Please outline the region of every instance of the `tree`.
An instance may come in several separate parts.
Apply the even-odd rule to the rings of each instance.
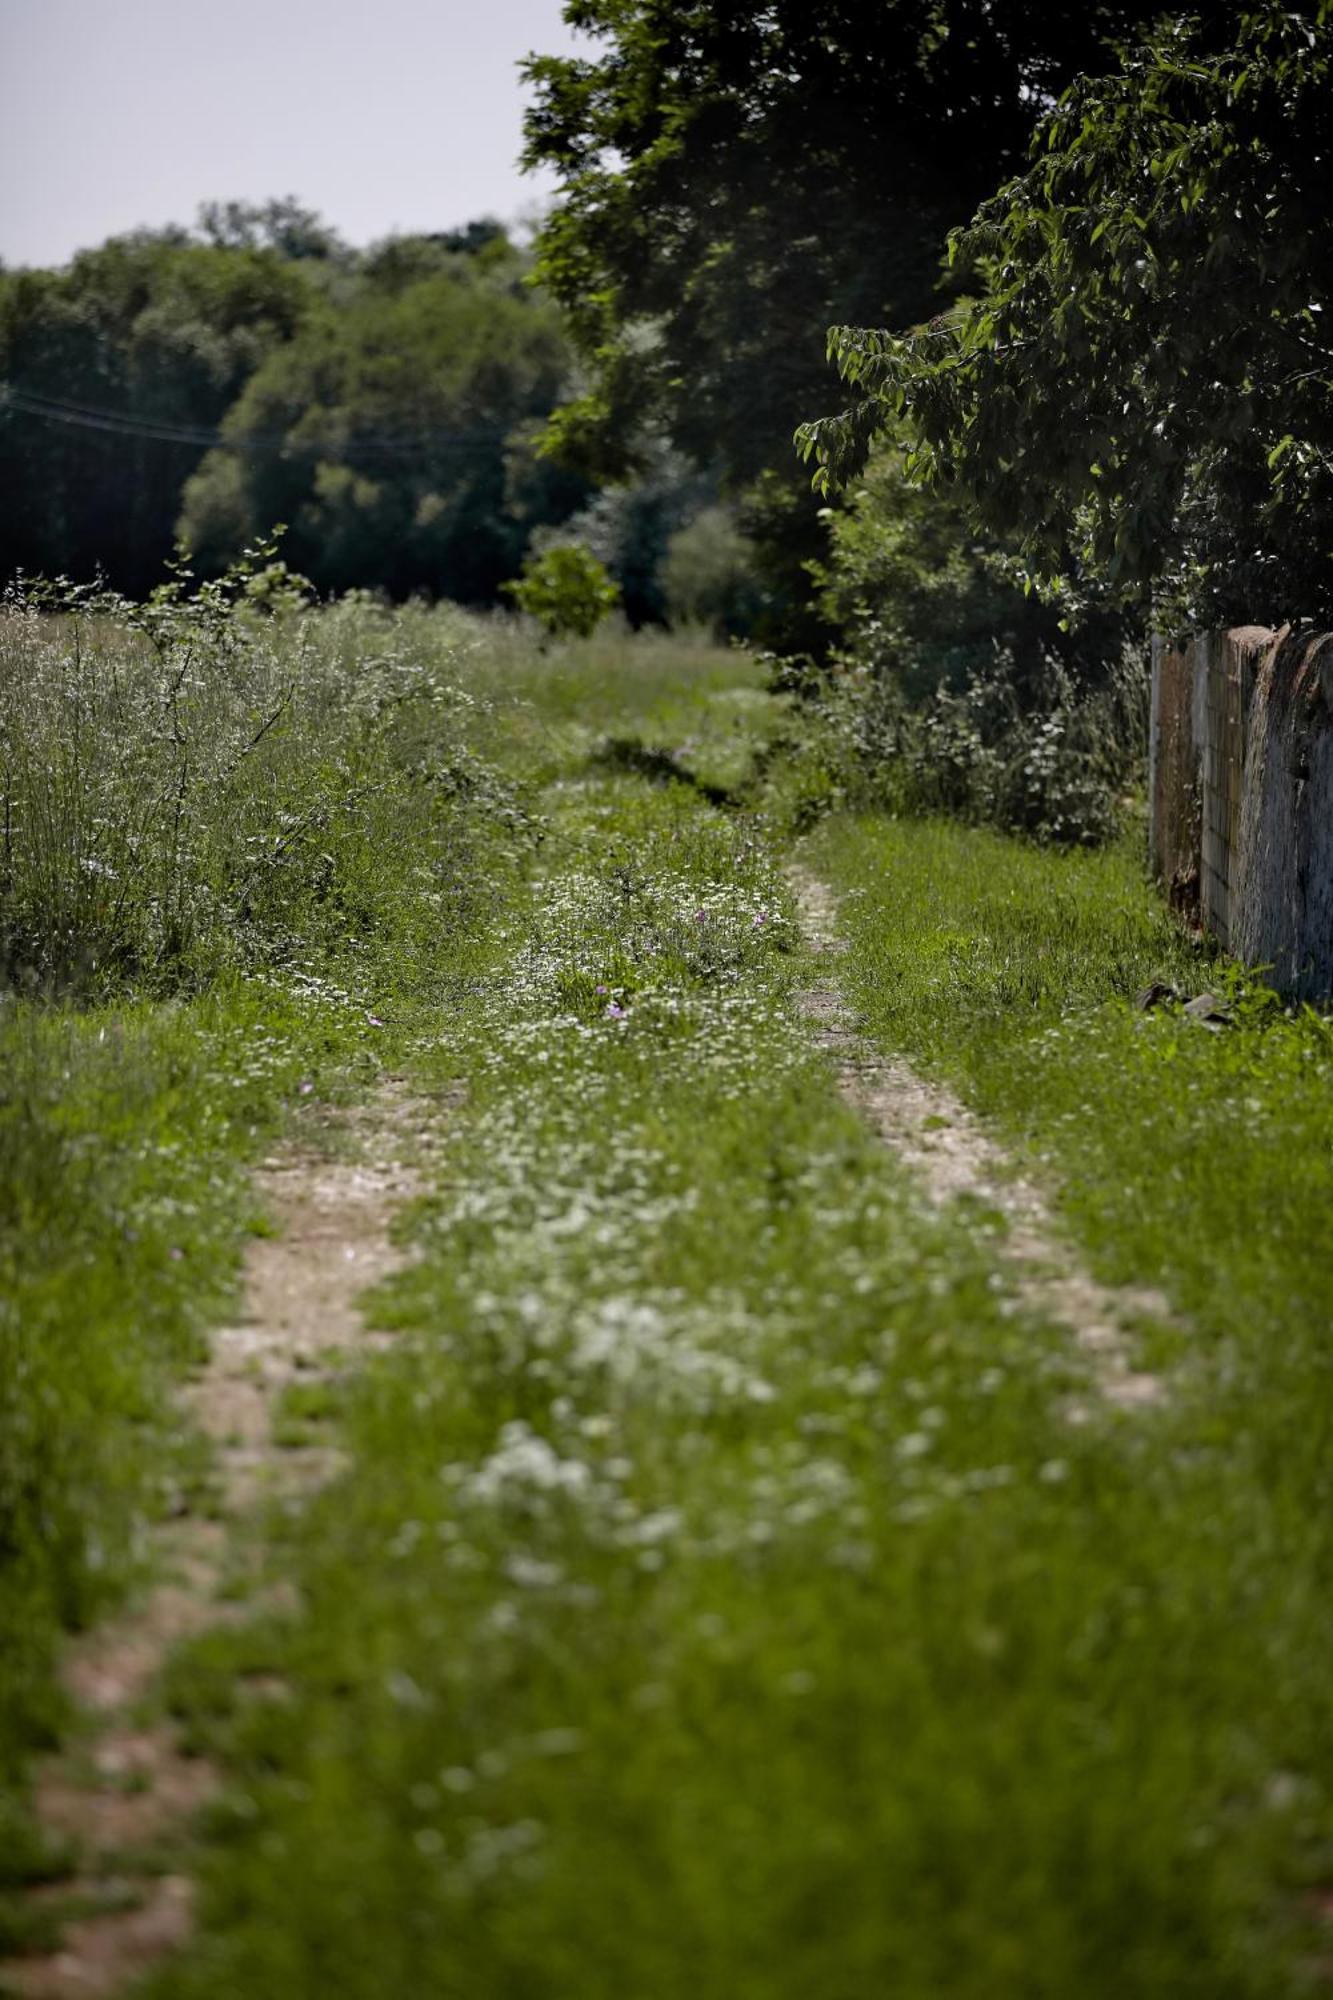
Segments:
[[[521,610],[538,620],[550,637],[589,637],[620,601],[620,592],[601,561],[581,544],[555,544],[526,562],[521,577],[503,586]]]
[[[1089,578],[1142,607],[1153,590],[1172,617],[1203,621],[1333,615],[1333,233],[1333,102],[1329,90],[1333,27],[1331,0],[1267,0],[1237,17],[1169,23],[1124,56],[1114,75],[1075,84],[1042,125],[1026,172],[1002,188],[950,242],[951,269],[973,297],[943,317],[909,333],[835,326],[829,346],[856,397],[840,415],[804,427],[800,441],[824,488],[857,472],[876,433],[907,424],[912,477],[961,496],[985,526],[1017,534],[1031,573],[1053,590],[1075,595]]]
[[[713,482],[660,438],[648,441],[640,455],[639,469],[630,481],[601,487],[578,512],[555,527],[538,531],[533,540],[537,549],[559,542],[577,542],[604,563],[620,589],[622,607],[631,626],[665,622],[669,614],[664,571],[671,539],[715,499]]]
[[[1077,9],[1015,0],[887,0],[855,7],[842,0],[685,0],[566,0],[565,20],[602,44],[592,58],[532,57],[525,66],[537,98],[526,119],[526,162],[555,168],[564,194],[538,237],[538,275],[567,309],[595,375],[588,394],[561,412],[560,435],[593,451],[601,471],[622,472],[648,411],[664,419],[675,442],[703,462],[719,456],[740,482],[787,461],[791,430],[824,380],[823,334],[831,316],[919,317],[935,299],[944,233],[1022,159],[1038,106],[1078,72],[1107,63],[1104,36],[1132,28],[1144,6],[1097,0]]]
[[[399,596],[418,590],[487,603],[517,567],[535,522],[563,518],[586,494],[586,481],[547,465],[535,478],[528,471],[532,432],[554,405],[568,381],[569,352],[556,309],[525,285],[526,263],[507,241],[498,255],[489,230],[471,254],[433,239],[403,239],[370,253],[356,285],[313,310],[292,342],[266,356],[223,421],[223,443],[206,458],[185,488],[179,531],[208,567],[219,567],[278,520],[290,525],[284,553],[324,591],[371,584]]]
[[[1029,704],[1050,678],[1050,662],[1058,661],[1083,685],[1099,682],[1118,661],[1128,638],[1124,620],[1092,606],[1074,620],[1023,587],[1015,571],[1011,540],[979,529],[960,493],[913,486],[905,474],[902,450],[882,443],[831,523],[831,557],[813,572],[830,622],[839,634],[839,654],[876,682],[889,684],[909,703],[925,702],[942,689],[957,693],[1004,661],[1006,678],[1018,697]]]
[[[1145,9],[1142,0],[1092,0],[1077,9],[1025,0],[768,0],[567,0],[564,17],[595,44],[588,58],[532,57],[526,68],[536,96],[526,121],[526,161],[555,168],[564,195],[537,238],[539,276],[568,310],[590,377],[586,392],[563,407],[550,430],[550,446],[610,479],[627,475],[640,439],[658,425],[701,466],[717,466],[732,496],[766,476],[765,489],[742,518],[762,551],[770,599],[807,600],[803,565],[824,546],[815,508],[791,457],[791,430],[827,394],[824,334],[830,319],[910,321],[933,309],[944,237],[1023,156],[1038,110],[1077,72],[1109,63],[1104,37],[1129,30]]]
[[[181,229],[124,236],[77,256],[66,270],[0,273],[0,578],[20,568],[89,577],[100,567],[116,585],[140,595],[158,581],[172,545],[182,483],[199,462],[218,423],[262,358],[292,336],[316,297],[301,268],[253,243],[209,248]]]
[[[271,249],[288,261],[311,259],[349,262],[352,252],[317,212],[307,209],[290,196],[258,204],[236,201],[202,203],[198,213],[198,230],[207,243],[219,248]]]

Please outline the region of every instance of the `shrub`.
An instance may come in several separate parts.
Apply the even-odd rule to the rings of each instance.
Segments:
[[[600,560],[578,544],[561,544],[526,562],[522,576],[503,587],[522,610],[537,619],[551,638],[589,637],[620,600],[620,592]]]
[[[941,683],[931,695],[915,703],[892,681],[863,668],[842,670],[823,698],[826,729],[838,743],[846,768],[844,785],[850,795],[906,813],[942,813],[976,824],[989,824],[1056,844],[1096,844],[1114,835],[1130,794],[1141,776],[1147,736],[1147,671],[1143,651],[1128,646],[1095,687],[1084,686],[1054,654],[1017,672],[1012,655],[997,648],[986,665],[972,668],[960,690]]]
[[[822,609],[839,638],[840,654],[896,683],[912,701],[928,697],[942,684],[960,692],[972,674],[989,672],[997,647],[1011,660],[1010,678],[1021,692],[1042,687],[1052,655],[1081,683],[1097,683],[1117,660],[1134,629],[1124,617],[1088,604],[1076,620],[1026,588],[1017,571],[1014,549],[996,535],[979,530],[959,498],[911,485],[899,449],[887,446],[877,452],[846,508],[825,512],[830,538],[830,559],[812,569]]]
[[[910,485],[899,449],[880,449],[846,510],[829,513],[831,558],[813,571],[825,615],[841,635],[833,677],[816,697],[843,764],[842,788],[910,812],[940,812],[1062,843],[1097,842],[1114,832],[1126,794],[1138,778],[1146,746],[1146,678],[1142,651],[1126,618],[1089,602],[1075,619],[1026,590],[1017,579],[1012,552],[997,535],[979,532],[958,499]]]
[[[448,677],[462,650],[445,613],[431,654],[408,653],[392,618],[377,631],[364,607],[309,613],[297,580],[260,550],[198,590],[184,570],[140,607],[110,593],[60,585],[11,590],[0,607],[0,987],[81,993],[196,988],[223,970],[337,969],[346,984],[372,940],[394,940],[400,959],[424,965],[478,886],[471,855],[479,820],[510,811],[502,786],[460,747],[448,752],[450,705],[466,700]]]

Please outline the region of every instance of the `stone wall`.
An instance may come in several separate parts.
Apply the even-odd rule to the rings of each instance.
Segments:
[[[1333,997],[1333,636],[1249,627],[1196,635],[1180,649],[1154,645],[1150,788],[1150,853],[1153,870],[1175,905],[1246,963],[1271,966],[1273,983],[1286,995],[1314,999]]]

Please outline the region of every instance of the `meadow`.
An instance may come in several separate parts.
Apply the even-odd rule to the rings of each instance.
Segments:
[[[81,1728],[53,1675],[63,1636],[141,1588],[154,1517],[210,1506],[210,1465],[170,1397],[233,1302],[248,1232],[262,1228],[248,1169],[397,1075],[433,1132],[428,1184],[396,1225],[413,1258],[370,1304],[396,1341],[290,1417],[339,1441],[346,1469],[303,1509],[275,1508],[262,1524],[264,1573],[284,1590],[179,1651],[157,1696],[226,1778],[183,1850],[202,1891],[196,1935],[143,1984],[154,2000],[300,2000],[300,1995],[709,1996],[1026,2000],[1123,1995],[1272,2000],[1326,1983],[1331,1866],[1326,1315],[1333,1043],[1324,1017],[1285,1010],[1176,930],[1145,885],[1135,843],[1066,853],[939,821],[814,812],[837,798],[784,761],[800,712],[750,656],[690,638],[608,636],[543,652],[518,624],[354,599],[316,614],[262,604],[243,573],[219,594],[179,592],[145,615],[103,601],[10,612],[0,634],[6,701],[0,1388],[5,1925],[17,1952],[49,1944],[71,1860],[31,1816],[33,1752]],[[1101,1402],[1089,1357],[1018,1296],[996,1211],[967,1200],[938,1206],[848,1105],[797,1001],[815,976],[785,871],[794,853],[833,887],[848,948],[836,969],[865,1036],[949,1082],[1048,1192],[1072,1249],[1108,1280],[1165,1294],[1135,1336],[1166,1394],[1146,1411]],[[1226,1002],[1217,1029],[1133,1000],[1152,981]]]

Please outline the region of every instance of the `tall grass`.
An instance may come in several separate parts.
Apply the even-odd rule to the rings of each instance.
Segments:
[[[1094,684],[1082,684],[1067,665],[1050,653],[1020,673],[1012,656],[997,649],[988,666],[974,668],[957,687],[943,680],[924,697],[911,698],[901,682],[855,661],[803,688],[809,700],[784,767],[774,773],[775,803],[806,826],[832,805],[918,817],[935,815],[1024,835],[1048,846],[1097,846],[1115,837],[1145,776],[1148,734],[1148,669],[1143,651],[1127,647]]]
[[[18,991],[96,996],[131,985],[148,992],[197,988],[223,971],[308,965],[405,925],[408,931],[456,922],[470,889],[463,805],[482,793],[499,806],[501,788],[463,747],[454,724],[463,699],[449,673],[465,648],[463,622],[437,616],[425,647],[408,649],[396,627],[356,604],[330,614],[262,611],[253,594],[254,568],[247,564],[192,593],[182,577],[141,608],[96,591],[46,591],[8,598],[0,615],[0,983]],[[406,864],[386,876],[383,857],[393,850]]]
[[[190,1497],[198,1470],[167,1401],[173,1379],[202,1352],[205,1328],[229,1303],[249,1209],[243,1168],[301,1110],[371,1077],[470,976],[472,941],[530,844],[516,790],[465,742],[483,703],[459,681],[489,637],[479,623],[447,611],[399,617],[362,600],[325,611],[265,610],[251,587],[264,573],[252,565],[194,593],[183,578],[140,608],[104,593],[47,589],[7,598],[0,614],[0,1949],[25,1935],[33,1913],[3,1890],[52,1864],[24,1802],[26,1762],[65,1722],[52,1668],[59,1636],[112,1603],[135,1572],[147,1518]]]

